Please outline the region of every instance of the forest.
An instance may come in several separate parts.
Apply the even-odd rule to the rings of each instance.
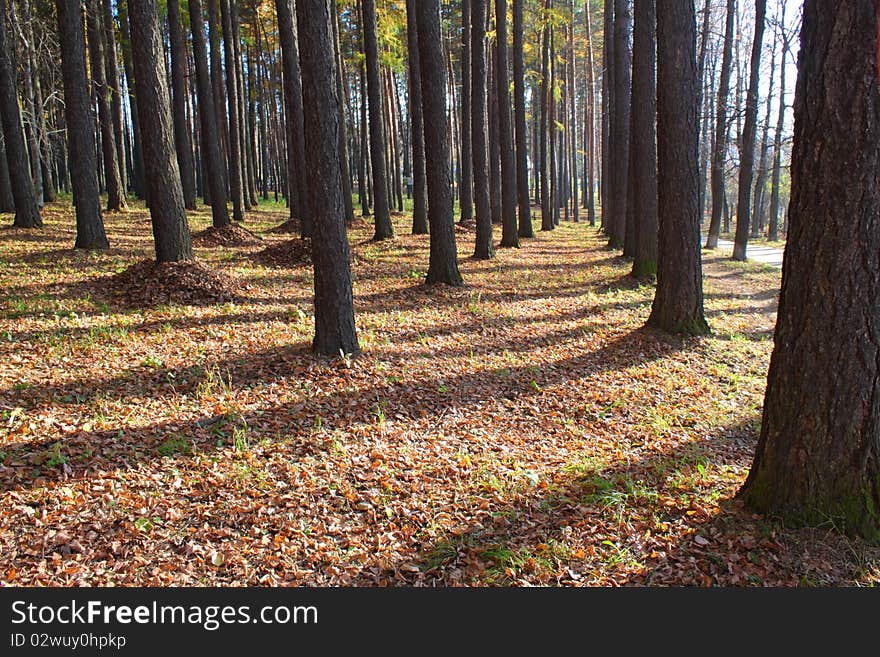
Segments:
[[[611,587],[871,586],[880,582],[880,113],[880,10],[872,0],[79,0],[0,0],[0,586]]]

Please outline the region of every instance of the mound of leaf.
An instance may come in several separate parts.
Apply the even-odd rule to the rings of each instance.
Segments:
[[[307,238],[294,238],[273,244],[255,254],[253,259],[260,264],[271,267],[290,268],[311,264],[311,240]]]
[[[193,245],[201,247],[212,247],[223,246],[227,247],[236,246],[250,246],[262,243],[263,239],[245,228],[237,224],[232,223],[225,226],[219,227],[210,227],[198,233],[193,236]]]

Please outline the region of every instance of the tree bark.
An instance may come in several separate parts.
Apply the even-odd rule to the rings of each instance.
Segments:
[[[704,317],[699,224],[699,151],[698,106],[694,0],[663,0],[657,13],[658,107],[658,209],[659,223],[657,277],[657,288],[648,325],[668,332],[701,335],[710,332]]]
[[[513,0],[513,54],[514,100],[516,150],[516,171],[518,206],[518,236],[524,238],[532,238],[534,234],[531,218],[531,204],[529,192],[528,167],[528,136],[526,110],[525,86],[524,37],[525,30],[523,0]]]
[[[628,168],[631,77],[631,60],[629,44],[629,38],[631,27],[631,16],[628,0],[615,0],[614,15],[614,95],[614,112],[612,116],[612,135],[609,201],[611,205],[609,216],[610,222],[608,227],[609,245],[615,248],[623,247],[626,234],[627,209],[626,205]]]
[[[552,215],[552,202],[550,197],[549,172],[549,144],[551,127],[550,122],[550,107],[552,92],[550,85],[550,61],[549,12],[552,7],[552,0],[544,0],[544,11],[541,48],[542,54],[541,64],[540,111],[541,116],[540,123],[540,188],[542,221],[541,226],[542,231],[554,230]]]
[[[123,121],[123,107],[118,60],[118,54],[112,8],[112,0],[102,0],[102,20],[105,49],[105,77],[111,105],[111,110],[120,176],[123,190],[127,190],[127,161],[125,155]]]
[[[18,103],[16,65],[14,59],[14,47],[7,34],[6,20],[8,0],[3,0],[0,10],[0,116],[2,123],[7,162],[15,207],[14,226],[23,228],[42,227],[42,222],[29,169],[28,157],[21,125],[21,117]]]
[[[362,27],[364,39],[367,76],[367,88],[369,111],[370,145],[372,169],[374,208],[374,223],[375,227],[374,240],[382,240],[393,237],[393,228],[390,218],[387,171],[385,162],[382,100],[377,37],[375,0],[362,0]]]
[[[350,226],[354,221],[353,197],[346,136],[344,75],[345,71],[340,51],[338,17],[334,10],[333,15],[334,59],[337,71],[337,93],[339,100],[338,106],[339,116],[339,141],[338,145],[340,165],[340,171],[343,190],[343,201],[345,212],[345,223]],[[401,199],[401,211],[402,209],[402,197]]]
[[[733,260],[745,261],[752,210],[751,205],[751,196],[754,171],[755,146],[757,126],[759,72],[766,11],[766,0],[755,0],[756,15],[754,39],[751,53],[749,86],[746,99],[745,118],[740,159],[737,216]]]
[[[3,137],[2,125],[0,125],[0,212],[9,213],[15,212],[15,205],[7,160],[5,145]]]
[[[312,350],[323,356],[344,356],[359,352],[354,319],[349,246],[344,220],[344,208],[338,158],[339,113],[336,104],[342,101],[337,96],[332,39],[331,12],[328,0],[296,0],[303,91],[305,148],[310,210],[313,222],[312,256],[314,264],[314,287],[315,333]]]
[[[139,114],[137,110],[137,100],[134,77],[130,37],[130,27],[128,17],[127,2],[117,2],[117,7],[121,30],[121,46],[124,69],[128,85],[128,97],[131,110],[132,148],[132,165],[131,186],[134,193],[137,197],[146,199],[146,190],[144,178],[144,170],[142,150],[142,144]]]
[[[880,270],[880,94],[878,83],[878,14],[875,3],[864,0],[840,0],[834,3],[805,0],[796,99],[789,230],[773,352],[764,404],[761,431],[753,464],[740,496],[752,510],[782,517],[788,524],[829,525],[880,543],[880,307],[875,299]]]
[[[421,87],[425,148],[433,156],[426,159],[426,170],[428,201],[428,218],[430,229],[430,258],[426,280],[427,284],[440,283],[457,286],[462,284],[462,278],[458,270],[451,174],[448,165],[450,149],[450,142],[446,119],[446,89],[447,83],[442,50],[439,0],[418,0],[416,9]]]
[[[129,12],[133,58],[141,126],[150,139],[144,139],[143,150],[146,182],[149,188],[150,209],[156,256],[158,263],[191,260],[193,256],[174,144],[168,85],[162,60],[164,56],[156,0],[139,0],[130,3]]]
[[[471,0],[462,0],[461,6],[462,22],[461,61],[461,109],[460,132],[461,161],[460,208],[460,222],[469,221],[474,218],[473,183],[473,168],[471,122],[472,105],[471,94]]]
[[[196,210],[196,193],[191,139],[186,110],[186,40],[183,33],[178,0],[167,0],[170,39],[172,94],[175,145],[186,209]]]
[[[221,152],[213,90],[208,65],[207,46],[204,29],[204,21],[201,0],[189,0],[188,3],[192,35],[194,62],[196,73],[198,104],[202,141],[201,146],[206,176],[206,187],[210,189],[210,196],[212,212],[212,222],[214,227],[223,227],[230,223],[227,205],[227,198],[223,172],[224,164]]]
[[[715,135],[711,166],[711,183],[712,211],[706,245],[707,249],[716,249],[720,232],[722,215],[724,207],[725,187],[724,165],[727,148],[727,111],[732,62],[734,20],[736,12],[736,0],[727,0],[727,13],[720,78],[716,104]]]
[[[774,153],[773,168],[771,178],[771,189],[768,226],[768,239],[772,241],[778,240],[778,232],[780,205],[781,152],[785,118],[786,60],[789,44],[788,37],[784,29],[785,7],[785,1],[781,7],[781,23],[782,43],[779,103],[777,122],[774,138]]]
[[[103,249],[109,246],[102,218],[97,172],[95,136],[90,106],[89,82],[86,70],[85,36],[83,30],[84,17],[81,3],[56,0],[64,93],[64,108],[70,152],[69,165],[72,184],[75,191],[73,198],[76,220],[76,235],[75,248],[90,249]]]
[[[489,184],[489,158],[487,84],[487,59],[486,26],[487,0],[471,0],[471,126],[475,206],[476,214],[476,238],[474,259],[491,259],[495,256]]]
[[[406,0],[407,22],[409,89],[409,110],[412,135],[413,203],[414,205],[412,234],[428,234],[426,161],[422,107],[420,63],[416,11],[417,0]]]
[[[629,167],[629,204],[632,209],[634,232],[634,258],[632,272],[634,276],[655,276],[657,268],[657,255],[658,207],[656,134],[655,123],[657,114],[655,77],[656,25],[656,0],[634,0],[634,28]]]
[[[229,188],[233,206],[233,221],[240,222],[244,220],[244,201],[241,144],[239,134],[239,108],[237,91],[235,59],[234,54],[232,20],[232,12],[230,8],[230,0],[220,0],[220,11],[222,27],[222,38],[225,64],[225,86],[226,90],[225,99],[228,110],[228,124],[227,133],[228,137],[229,181]]]
[[[510,87],[508,70],[507,17],[507,0],[495,0],[496,36],[496,54],[495,81],[497,88],[497,106],[499,122],[498,133],[500,148],[502,203],[502,232],[501,247],[518,247],[516,164],[513,145],[513,134],[510,107]]]

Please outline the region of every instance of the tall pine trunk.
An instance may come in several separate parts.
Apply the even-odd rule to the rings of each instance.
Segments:
[[[531,204],[529,192],[528,167],[528,136],[525,91],[524,35],[525,33],[523,0],[513,0],[513,54],[514,100],[516,150],[516,171],[518,206],[518,237],[529,238],[534,236],[531,218]]]
[[[462,22],[461,53],[461,114],[460,137],[461,157],[460,218],[462,222],[474,219],[473,196],[473,169],[471,123],[472,102],[471,97],[471,0],[462,0],[461,6]]]
[[[474,259],[490,259],[495,257],[489,183],[489,159],[487,81],[487,55],[486,30],[487,0],[471,0],[471,87],[472,109],[471,124],[475,207],[476,211],[476,235]]]
[[[225,99],[228,110],[228,124],[227,133],[228,137],[229,185],[230,196],[233,203],[233,220],[239,222],[244,221],[244,200],[241,144],[239,136],[239,114],[240,110],[238,102],[232,23],[232,12],[230,8],[230,0],[220,0],[220,11],[222,27],[222,37],[225,66]]]
[[[496,72],[495,81],[497,88],[497,106],[499,123],[498,134],[500,149],[502,201],[502,232],[501,247],[518,247],[516,165],[513,144],[513,134],[510,107],[510,88],[508,68],[507,19],[507,0],[495,0],[496,32]]]
[[[631,27],[631,16],[628,0],[614,0],[614,86],[612,90],[614,97],[614,112],[612,116],[612,129],[611,149],[609,201],[611,205],[609,215],[609,245],[616,248],[623,247],[626,235],[627,209],[626,205],[628,168],[631,79],[631,60],[629,44],[629,38]]]
[[[180,17],[179,0],[167,0],[167,11],[170,41],[172,94],[175,146],[186,208],[192,210],[196,210],[196,191],[191,139],[186,110],[186,98],[187,94],[186,83],[186,43]]]
[[[428,234],[427,200],[426,159],[422,110],[421,79],[417,24],[416,19],[416,4],[418,0],[406,0],[407,22],[409,89],[409,109],[412,134],[413,203],[414,204],[412,234]]]

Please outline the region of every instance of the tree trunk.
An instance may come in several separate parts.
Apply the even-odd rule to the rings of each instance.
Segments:
[[[540,125],[540,189],[542,221],[541,226],[541,231],[548,231],[554,228],[548,176],[549,172],[549,145],[551,125],[549,116],[552,91],[550,87],[550,63],[549,12],[552,7],[552,0],[545,0],[541,47],[542,55],[541,63],[540,112],[541,116]]]
[[[97,177],[96,148],[90,104],[89,84],[85,63],[85,39],[83,31],[83,12],[81,3],[56,0],[64,93],[64,109],[70,153],[69,166],[73,186],[76,191],[73,198],[76,218],[76,234],[75,248],[90,249],[103,249],[109,246],[101,214],[101,204]]]
[[[495,82],[497,87],[498,135],[500,150],[502,201],[502,232],[501,247],[518,247],[516,164],[513,146],[513,135],[510,108],[510,88],[508,68],[507,21],[507,0],[495,0],[496,36],[496,53]]]
[[[699,224],[698,86],[695,45],[695,17],[693,0],[663,0],[657,13],[658,159],[658,188],[659,244],[657,270],[657,288],[648,325],[668,332],[701,335],[710,332],[704,317]]]
[[[487,79],[488,113],[489,163],[490,168],[489,173],[491,211],[493,224],[502,224],[502,197],[500,153],[498,99],[496,78],[497,58],[496,54],[497,42],[491,42],[491,49],[487,51]],[[491,24],[491,4],[488,9],[489,13],[486,21]]]
[[[313,221],[312,257],[314,264],[314,287],[315,335],[312,349],[321,356],[335,357],[358,353],[359,349],[354,320],[349,245],[344,222],[344,207],[338,157],[339,113],[336,104],[342,101],[337,96],[331,22],[333,15],[327,0],[297,0],[296,7],[301,60],[306,168],[304,172],[308,180],[308,200]]]
[[[225,99],[228,110],[228,134],[229,188],[233,206],[233,221],[240,222],[244,220],[244,197],[242,179],[242,157],[239,134],[239,113],[233,40],[232,17],[230,6],[230,0],[220,0],[220,11],[222,26],[222,38],[225,64],[225,86],[226,90]]]
[[[756,15],[754,39],[751,53],[749,86],[746,99],[745,120],[742,141],[739,174],[737,216],[733,260],[745,261],[752,210],[751,205],[751,194],[754,169],[755,146],[757,126],[759,73],[766,9],[766,0],[755,0]]]
[[[631,61],[629,43],[629,38],[631,27],[631,16],[628,0],[615,0],[614,15],[614,87],[612,91],[615,98],[612,131],[611,153],[613,158],[610,164],[609,216],[610,222],[608,229],[610,246],[617,248],[624,247],[627,213],[626,204],[628,167],[631,78]]]
[[[460,134],[461,157],[460,214],[460,221],[469,221],[474,218],[473,195],[473,168],[471,122],[472,103],[471,96],[471,0],[461,0],[462,23],[461,60],[461,111]]]
[[[21,117],[18,103],[16,65],[14,59],[14,45],[8,38],[6,27],[6,10],[9,0],[4,0],[0,8],[0,115],[4,136],[7,162],[15,207],[14,227],[42,227],[42,222],[29,169],[28,157],[21,125]]]
[[[409,109],[412,134],[413,194],[414,211],[412,234],[428,234],[426,164],[422,108],[421,81],[416,13],[416,0],[406,0],[407,22],[409,89]]]
[[[792,524],[829,525],[880,543],[880,370],[880,310],[875,293],[880,272],[880,93],[878,82],[878,14],[874,3],[866,0],[840,0],[836,3],[805,1],[796,100],[789,229],[774,346],[763,410],[761,432],[752,468],[740,495],[751,509],[779,516]]]
[[[604,0],[603,30],[603,94],[601,169],[601,184],[600,195],[602,210],[602,226],[608,238],[612,229],[611,210],[613,203],[611,196],[611,163],[614,157],[613,118],[615,113],[614,82],[615,71],[614,58],[614,0]]]
[[[141,0],[130,3],[129,12],[133,56],[141,127],[151,138],[144,140],[143,149],[146,182],[149,187],[150,210],[157,262],[187,261],[193,258],[190,234],[187,222],[182,189],[174,146],[168,85],[162,60],[164,56],[156,0]],[[197,0],[190,0],[190,8]]]
[[[136,84],[134,78],[130,36],[130,27],[128,17],[128,2],[117,2],[117,7],[121,30],[121,46],[124,69],[127,81],[129,104],[131,109],[132,149],[132,167],[131,186],[134,193],[137,197],[146,199],[146,189],[145,185],[140,122],[137,106]]]
[[[634,276],[655,276],[657,269],[657,233],[658,229],[656,132],[655,121],[657,116],[655,74],[656,28],[656,0],[634,0],[634,22],[631,125],[630,129],[629,182],[629,204],[632,209],[634,229],[634,258],[632,272]]]
[[[207,45],[204,30],[204,20],[202,11],[201,0],[188,0],[193,46],[194,64],[195,64],[201,136],[202,157],[207,180],[206,185],[210,190],[212,213],[212,222],[214,227],[223,227],[230,223],[227,205],[227,198],[223,172],[223,157],[221,152],[212,85],[208,65]]]
[[[350,226],[354,221],[353,196],[351,184],[351,176],[348,156],[344,104],[345,93],[344,86],[344,70],[339,43],[338,15],[333,11],[334,56],[337,72],[337,93],[339,100],[338,106],[339,116],[339,142],[338,146],[340,166],[340,172],[343,190],[343,201],[345,212],[345,223]]]
[[[224,188],[228,191],[223,197],[228,199],[229,187],[229,149],[227,129],[227,121],[222,62],[222,40],[221,36],[218,0],[205,0],[207,7],[210,72],[214,106],[216,114],[216,122],[221,151],[223,158],[221,171]]]
[[[444,68],[440,27],[440,13],[439,0],[419,0],[416,5],[422,104],[424,123],[425,150],[433,155],[426,160],[426,170],[428,201],[428,218],[430,229],[430,258],[426,282],[457,286],[463,283],[458,269],[452,189],[452,182],[448,165],[450,146],[446,118],[446,76]]]
[[[12,186],[10,178],[2,127],[0,125],[0,212],[9,213],[15,212],[15,202],[13,197]]]
[[[393,237],[393,228],[390,217],[387,174],[384,149],[383,118],[379,61],[376,27],[376,17],[375,0],[362,0],[362,27],[364,39],[367,76],[367,87],[369,111],[370,145],[372,168],[374,207],[374,223],[375,227],[374,240],[381,240]]]
[[[518,237],[529,238],[534,236],[531,218],[531,205],[529,191],[528,168],[528,137],[525,92],[524,35],[525,30],[523,0],[513,0],[513,58],[516,158],[516,171],[518,206]]]
[[[584,7],[586,23],[585,27],[587,42],[587,97],[584,126],[584,200],[588,213],[589,226],[595,226],[596,222],[595,207],[595,181],[596,145],[595,133],[596,99],[595,65],[594,63],[591,12],[589,0],[585,0]]]
[[[576,63],[574,40],[575,16],[575,5],[574,0],[569,0],[570,22],[568,29],[569,34],[568,55],[569,82],[567,92],[569,107],[569,131],[568,138],[569,146],[568,150],[569,172],[568,176],[572,217],[575,223],[579,222],[578,184],[577,145],[578,130],[576,104],[577,86]]]
[[[766,204],[766,186],[768,175],[768,167],[769,147],[770,125],[772,117],[773,82],[776,70],[776,40],[771,51],[771,62],[769,78],[770,84],[765,101],[765,110],[759,160],[753,200],[754,207],[750,233],[751,237],[759,237],[763,231],[764,227]]]
[[[785,111],[786,58],[789,45],[788,39],[783,26],[782,31],[782,43],[779,103],[777,122],[774,138],[774,158],[771,179],[771,189],[769,213],[768,239],[772,241],[778,240],[778,231],[780,204],[781,155],[782,147],[782,137],[784,129]],[[781,23],[784,27],[785,9],[785,2],[781,6]]]
[[[718,239],[720,232],[722,215],[724,207],[725,187],[724,165],[727,148],[727,112],[732,60],[734,23],[736,11],[736,0],[727,0],[727,13],[720,78],[716,104],[715,135],[711,166],[711,182],[712,210],[706,246],[707,250],[717,248]]]
[[[118,55],[112,8],[112,0],[102,0],[102,20],[105,49],[105,78],[110,98],[114,135],[117,151],[117,157],[123,190],[127,190],[127,161],[125,155],[123,121],[123,106],[118,61]]]
[[[94,92],[97,99],[105,180],[108,198],[107,210],[126,210],[126,205],[115,140],[111,108],[105,76],[106,69],[104,60],[103,41],[103,31],[101,25],[101,13],[97,0],[88,0],[87,23],[91,73]]]
[[[476,214],[476,238],[474,259],[492,259],[495,254],[494,250],[489,181],[488,105],[487,100],[487,55],[486,30],[487,0],[471,0],[471,91],[472,107],[471,124],[474,188],[474,195]]]
[[[170,37],[172,94],[175,146],[186,208],[192,210],[196,210],[196,194],[191,140],[186,110],[186,41],[183,34],[178,0],[168,0],[168,21]]]

